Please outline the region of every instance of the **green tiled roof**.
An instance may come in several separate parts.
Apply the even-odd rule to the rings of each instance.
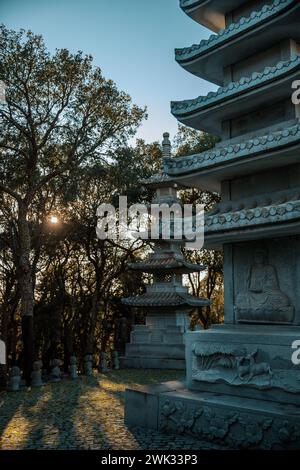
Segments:
[[[254,11],[247,17],[243,17],[236,22],[231,24],[226,28],[220,30],[218,34],[213,34],[207,39],[203,39],[199,44],[195,44],[190,47],[178,49],[175,50],[175,56],[177,61],[181,63],[190,60],[194,60],[199,56],[222,44],[228,40],[240,35],[254,26],[259,25],[271,19],[291,6],[298,3],[298,0],[276,0],[270,5],[265,5],[258,11]]]
[[[133,270],[137,270],[147,272],[157,272],[159,271],[164,272],[168,272],[173,271],[173,273],[182,273],[199,272],[205,269],[205,266],[199,264],[195,264],[187,262],[184,258],[178,258],[174,255],[170,256],[164,255],[166,256],[158,258],[153,255],[144,261],[132,263],[128,263],[128,267]]]
[[[221,231],[235,230],[243,228],[252,228],[258,226],[283,222],[289,222],[298,221],[300,218],[300,192],[295,192],[294,197],[287,201],[282,195],[282,200],[272,201],[264,205],[259,205],[256,207],[246,207],[240,210],[232,210],[210,215],[208,214],[205,219],[205,231],[206,235],[216,232]]]
[[[273,67],[268,66],[261,72],[254,72],[248,77],[242,77],[238,82],[231,82],[227,87],[220,87],[217,91],[208,93],[206,96],[200,96],[195,99],[176,102],[171,102],[171,107],[172,113],[176,116],[182,116],[197,112],[206,107],[217,103],[241,93],[246,92],[259,85],[263,85],[270,81],[280,77],[300,67],[300,55],[296,54],[288,61],[281,61]]]
[[[267,151],[271,151],[285,145],[293,145],[300,142],[300,123],[282,130],[270,132],[265,135],[256,137],[240,143],[233,143],[223,147],[217,147],[211,150],[190,156],[164,159],[165,171],[176,176],[181,175],[195,171],[201,171],[217,165],[236,160]]]
[[[148,292],[138,296],[127,298],[123,298],[122,301],[123,304],[134,307],[146,307],[150,308],[165,307],[183,307],[187,306],[194,307],[198,307],[207,306],[211,304],[209,300],[201,298],[196,297],[192,295],[179,292]]]

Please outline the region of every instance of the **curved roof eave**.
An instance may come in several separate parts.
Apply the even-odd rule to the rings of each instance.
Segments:
[[[199,23],[208,28],[214,31],[219,31],[220,29],[225,27],[225,13],[226,13],[248,2],[250,0],[180,0],[180,5],[183,11],[194,20]]]
[[[260,171],[282,166],[283,158],[286,165],[289,164],[297,163],[300,149],[300,123],[293,121],[293,125],[285,126],[279,130],[270,130],[260,136],[250,138],[241,142],[229,142],[227,146],[220,146],[216,147],[211,150],[194,155],[183,157],[179,157],[165,162],[167,171],[181,183],[206,190],[220,192],[221,186],[221,181],[230,177],[237,177],[242,174],[250,174],[255,172],[259,167]]]
[[[265,50],[273,45],[275,34],[278,41],[291,37],[295,40],[300,40],[299,20],[300,6],[298,0],[279,0],[276,5],[264,5],[261,9],[246,17],[241,18],[216,34],[211,35],[208,39],[204,39],[198,44],[175,50],[175,59],[184,69],[195,75],[218,85],[222,85],[224,78],[224,69],[232,64],[233,56],[235,62],[241,61],[252,54],[256,54],[262,44]]]
[[[244,115],[262,106],[266,105],[274,100],[279,101],[290,95],[291,86],[293,81],[298,79],[300,67],[300,55],[294,55],[290,60],[278,63],[273,67],[266,67],[262,73],[255,72],[249,77],[243,77],[237,82],[232,82],[228,86],[219,88],[216,92],[211,92],[205,96],[200,96],[195,99],[171,103],[171,109],[173,116],[182,123],[186,125],[209,133],[214,135],[218,135],[222,132],[221,121],[231,119],[241,116],[241,108]]]

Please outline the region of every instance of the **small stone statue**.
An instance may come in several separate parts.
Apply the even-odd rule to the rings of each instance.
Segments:
[[[119,356],[117,351],[113,351],[112,354],[112,359],[113,369],[115,370],[119,370],[120,368]]]
[[[69,371],[71,379],[77,379],[78,375],[77,370],[77,360],[75,356],[71,356],[70,359]]]
[[[8,390],[11,391],[17,391],[20,389],[21,377],[21,372],[19,367],[15,366],[14,365],[11,369],[10,374],[8,386]]]
[[[93,359],[92,355],[88,354],[84,356],[84,372],[86,376],[92,376],[93,374]]]
[[[50,364],[52,368],[51,373],[51,381],[56,382],[60,381],[61,379],[61,372],[60,368],[61,362],[59,359],[53,359]]]
[[[42,365],[43,367],[42,361],[35,361],[33,364],[33,370],[31,374],[31,386],[34,387],[39,387],[43,385],[42,378]]]
[[[100,372],[104,373],[108,372],[107,358],[107,354],[105,352],[101,352],[101,356],[100,369],[99,367],[100,371]]]

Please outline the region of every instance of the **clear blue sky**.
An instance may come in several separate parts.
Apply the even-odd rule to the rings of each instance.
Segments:
[[[118,87],[131,95],[135,103],[142,106],[147,105],[149,118],[138,132],[138,137],[143,137],[147,141],[160,140],[163,132],[168,130],[173,136],[177,128],[177,123],[170,113],[170,101],[193,98],[201,94],[205,94],[214,87],[183,70],[174,60],[174,48],[188,46],[208,36],[210,32],[193,21],[180,9],[178,0],[0,0],[0,22],[13,29],[26,28],[43,35],[48,48],[52,51],[56,48],[67,48],[72,51],[82,50],[93,55],[95,63],[101,67],[104,75],[114,80]]]

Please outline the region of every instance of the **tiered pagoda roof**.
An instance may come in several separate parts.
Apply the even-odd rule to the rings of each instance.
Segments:
[[[299,78],[300,64],[300,55],[291,56],[291,60],[281,61],[272,67],[267,67],[261,72],[254,72],[249,76],[242,77],[239,81],[230,83],[224,87],[220,87],[216,92],[211,92],[205,96],[200,96],[195,99],[178,102],[172,102],[171,109],[174,116],[181,122],[196,129],[202,130],[212,134],[220,134],[222,130],[221,124],[223,119],[232,119],[240,115],[242,108],[244,114],[251,111],[256,107],[260,107],[267,106],[272,100],[277,101],[281,99],[287,98],[291,95],[292,83]],[[253,100],[253,95],[255,95],[255,103]]]
[[[197,307],[202,307],[210,305],[210,301],[206,299],[196,297],[188,293],[188,288],[182,285],[182,275],[194,272],[200,272],[204,270],[205,266],[197,264],[189,263],[185,258],[179,246],[186,243],[186,239],[181,236],[179,240],[174,237],[174,226],[169,222],[170,235],[169,239],[165,239],[162,228],[163,224],[159,230],[159,239],[155,240],[154,252],[149,255],[145,260],[128,264],[129,268],[134,271],[141,271],[147,273],[153,274],[153,284],[147,287],[146,293],[132,297],[122,299],[123,304],[134,307],[140,307],[162,309],[170,307],[177,307],[181,309],[189,309]],[[159,172],[147,179],[141,180],[141,184],[157,191],[151,202],[155,204],[166,204],[171,207],[174,203],[181,203],[177,196],[177,191],[185,186],[177,182],[176,179],[166,173],[163,168]],[[163,155],[164,159],[171,159],[171,145],[169,139],[169,134],[165,133],[163,144]],[[185,219],[185,230],[192,230],[193,220],[191,217],[189,225]],[[151,238],[151,227],[144,238]],[[182,224],[182,217],[180,221]]]
[[[225,26],[225,13],[245,4],[250,0],[181,0],[180,1],[181,8],[185,11],[186,15],[187,14],[196,21],[213,30],[214,31],[218,31]]]
[[[300,78],[300,0],[277,0],[262,2],[207,0],[181,0],[181,8],[195,20],[218,33],[192,46],[176,50],[176,59],[181,66],[195,75],[220,85],[218,89],[198,98],[171,103],[172,114],[183,124],[208,133],[222,136],[222,140],[212,149],[198,154],[164,160],[164,170],[180,184],[205,190],[221,192],[222,183],[258,173],[267,177],[267,172],[289,165],[293,173],[293,164],[299,163],[300,141],[299,107],[291,103],[292,83]],[[278,192],[275,187],[269,198],[264,198],[259,195],[253,198],[240,198],[230,190],[225,197],[222,189],[223,203],[218,204],[205,218],[205,246],[209,248],[220,248],[224,243],[270,236],[275,232],[281,235],[300,233],[300,185],[297,181],[297,170],[295,166],[295,175],[291,177],[288,190]]]
[[[196,297],[186,292],[175,291],[173,292],[159,292],[147,291],[146,293],[135,297],[127,298],[122,300],[123,304],[133,307],[146,308],[167,308],[171,307],[186,308],[193,308],[209,306],[212,303],[209,300]]]
[[[217,243],[222,243],[252,238],[251,233],[253,233],[255,238],[259,238],[259,231],[264,238],[269,233],[271,233],[276,225],[277,236],[288,234],[299,233],[300,227],[300,187],[292,190],[273,193],[267,196],[255,197],[242,200],[234,200],[223,203],[217,204],[212,211],[206,214],[205,223],[205,230],[208,242],[207,247],[211,242],[214,247]]]
[[[167,272],[171,271],[177,274],[188,274],[194,272],[199,272],[205,269],[205,266],[200,265],[187,262],[181,254],[175,253],[173,250],[168,252],[160,253],[154,253],[149,256],[146,260],[134,263],[129,263],[128,266],[130,269],[150,273],[162,272],[163,271]]]
[[[172,187],[179,190],[184,188],[183,184],[182,187],[179,185],[177,180],[171,176],[166,172],[162,170],[146,179],[141,179],[140,182],[141,185],[146,186],[151,189],[154,189],[168,187]]]
[[[219,192],[221,187],[221,181],[229,177],[236,176],[240,174],[250,174],[253,170],[280,167],[284,158],[285,163],[296,163],[297,159],[297,155],[300,151],[300,124],[297,119],[285,126],[280,124],[278,129],[269,130],[261,135],[246,139],[242,142],[220,144],[214,148],[205,152],[184,157],[180,157],[169,159],[165,159],[165,170],[174,177],[177,177],[178,184],[181,182],[188,186],[192,182],[195,187],[199,186],[202,189]],[[195,173],[201,173],[201,179],[196,181],[194,177]]]
[[[175,56],[178,63],[187,70],[196,75],[219,85],[223,85],[224,75],[224,69],[232,63],[232,56],[237,61],[242,61],[245,57],[256,53],[259,44],[264,44],[265,50],[273,45],[273,39],[275,34],[278,41],[282,40],[289,36],[296,40],[300,39],[299,21],[300,11],[300,4],[298,0],[276,0],[271,4],[265,4],[259,9],[248,16],[243,16],[236,21],[212,35],[208,39],[204,39],[198,44],[175,50]],[[227,5],[227,1],[222,3]]]

